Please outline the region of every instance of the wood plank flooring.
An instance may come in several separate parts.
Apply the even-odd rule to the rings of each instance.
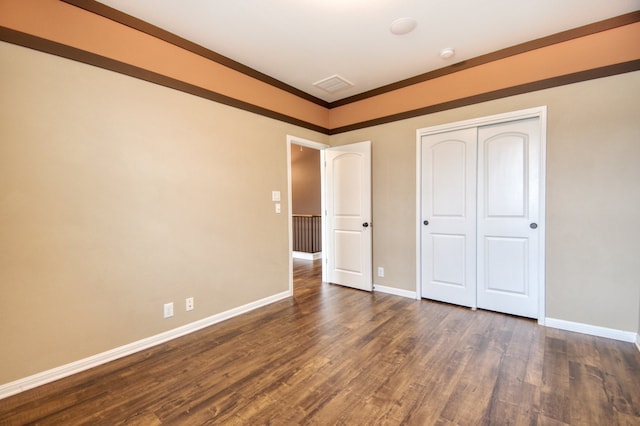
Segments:
[[[378,293],[371,294],[320,282],[320,262],[295,261],[294,297],[122,359],[0,401],[0,424],[87,425],[198,425],[202,424],[231,425],[536,425],[640,425],[640,354],[633,344],[540,327],[532,320]]]

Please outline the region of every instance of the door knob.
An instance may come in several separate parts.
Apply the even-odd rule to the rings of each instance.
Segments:
[[[367,228],[369,225],[369,223],[365,222],[361,225],[365,228]]]
[[[428,225],[429,225],[429,221],[428,220],[424,220],[423,223],[425,226]]]
[[[532,223],[529,225],[531,229],[536,229],[538,227],[537,223]]]

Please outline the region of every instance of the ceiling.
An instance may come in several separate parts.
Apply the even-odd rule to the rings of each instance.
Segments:
[[[324,101],[332,102],[501,49],[640,9],[640,0],[307,0],[100,0],[100,2],[173,33],[272,77]],[[354,85],[331,93],[312,85],[333,75],[338,75]],[[412,17],[418,24],[412,32],[402,35],[391,34],[391,22],[402,17]],[[449,59],[442,59],[439,54],[443,48],[455,48],[455,55]]]

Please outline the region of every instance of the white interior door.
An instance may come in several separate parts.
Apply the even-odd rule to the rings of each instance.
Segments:
[[[540,159],[540,128],[538,118],[517,121],[478,128],[478,246],[477,304],[481,308],[533,318],[538,318],[538,269],[539,237]]]
[[[326,231],[328,248],[327,255],[327,280],[332,283],[369,291],[372,291],[372,241],[371,218],[371,143],[368,141],[325,149],[326,169],[325,173],[326,185]]]
[[[544,246],[543,222],[544,180],[544,147],[541,128],[542,115],[530,116],[526,118],[488,118],[485,122],[475,121],[468,126],[464,123],[434,128],[432,133],[421,136],[420,143],[420,289],[421,297],[527,317],[539,318],[544,309],[540,302],[543,294]]]
[[[421,236],[423,244],[422,249],[422,295],[427,298],[470,307],[476,307],[476,153],[477,135],[476,128],[461,130],[425,136],[422,137],[422,219]]]

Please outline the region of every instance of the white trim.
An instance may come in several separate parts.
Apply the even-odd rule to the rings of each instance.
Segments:
[[[538,274],[540,278],[538,293],[539,302],[538,311],[538,321],[539,325],[545,325],[546,307],[546,275],[545,258],[546,243],[545,239],[546,227],[546,161],[547,107],[542,106],[532,108],[450,123],[417,129],[416,134],[416,259],[416,292],[417,298],[421,298],[421,224],[422,220],[421,207],[422,190],[421,185],[421,142],[423,136],[475,127],[531,118],[538,118],[541,130],[540,135],[540,181],[539,218],[538,222],[540,234]]]
[[[391,287],[374,284],[373,290],[377,292],[385,293],[394,295],[414,299],[416,299],[416,293],[413,291],[395,288],[396,287]]]
[[[636,334],[635,343],[638,350],[639,352],[640,350],[640,333],[638,333]]]
[[[288,243],[288,251],[289,255],[288,262],[288,288],[291,293],[293,293],[293,259],[292,255],[293,245],[293,228],[292,198],[291,181],[292,183],[291,174],[291,137],[287,134],[286,143],[286,156],[287,178],[287,221]]]
[[[541,106],[532,108],[493,115],[466,120],[423,128],[417,129],[418,141],[423,136],[475,127],[484,126],[505,122],[545,116],[544,123],[541,120],[541,123],[546,125],[546,118],[547,106]]]
[[[574,322],[558,319],[550,318],[546,318],[545,322],[545,326],[553,328],[601,337],[633,343],[635,339],[637,343],[637,333],[602,327],[588,324]]]
[[[538,115],[540,128],[540,163],[539,186],[539,218],[538,222],[540,231],[539,235],[538,274],[540,282],[538,290],[538,324],[545,325],[546,311],[546,185],[546,160],[547,156],[546,152],[547,138],[547,107],[544,106],[532,109],[538,111]]]
[[[326,199],[326,163],[325,156],[326,152],[323,148],[320,152],[321,184],[321,226],[322,230],[321,235],[321,246],[325,254],[323,257],[322,268],[322,282],[327,282],[328,270],[327,265],[328,257],[330,254],[327,248],[328,246],[328,237],[326,232],[327,228]]]
[[[422,297],[421,289],[422,277],[421,261],[422,263],[422,242],[421,240],[422,230],[421,226],[422,222],[421,203],[422,197],[422,181],[421,177],[422,165],[422,154],[421,131],[419,128],[416,132],[416,212],[416,299],[420,300]]]
[[[293,213],[291,208],[292,204],[291,166],[291,144],[309,147],[320,151],[321,185],[321,208],[322,248],[326,247],[325,234],[325,222],[324,205],[325,201],[324,192],[324,166],[324,151],[329,145],[306,139],[290,135],[286,135],[286,151],[287,179],[287,190],[288,216],[288,235],[289,267],[289,290],[293,293],[293,244],[292,217]],[[326,269],[323,262],[322,273],[322,280],[326,282]]]
[[[292,254],[292,258],[298,259],[309,260],[315,260],[322,259],[322,252],[309,253],[307,252],[293,251]]]
[[[285,291],[229,310],[156,335],[152,336],[67,364],[26,377],[15,381],[0,385],[0,399],[49,383],[129,355],[177,338],[234,317],[292,296],[292,291]]]

